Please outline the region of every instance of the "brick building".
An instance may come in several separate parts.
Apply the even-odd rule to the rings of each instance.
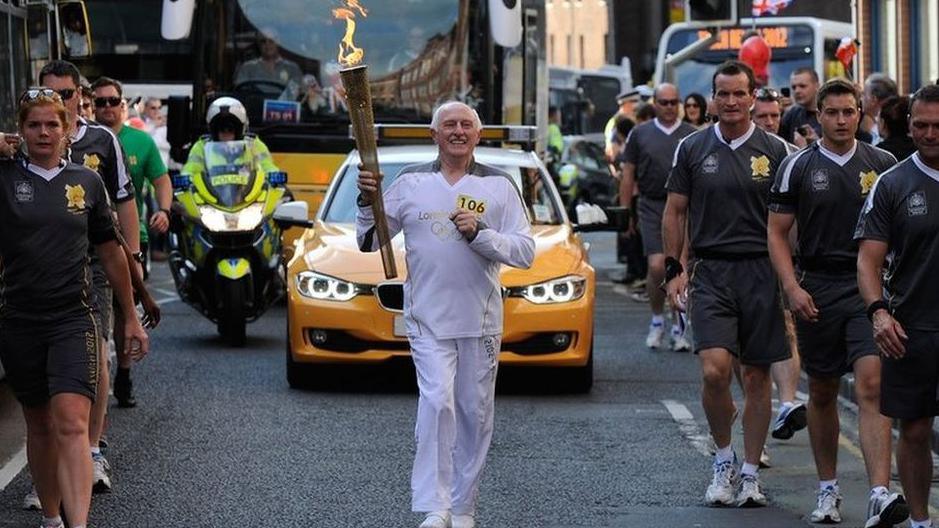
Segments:
[[[610,62],[610,37],[609,33],[610,5],[607,0],[546,0],[546,26],[548,37],[548,61],[551,65],[577,68],[594,69]]]
[[[925,84],[936,82],[939,77],[939,0],[856,0],[855,18],[858,29],[858,37],[862,44],[858,51],[862,78],[873,72],[882,72],[897,80],[901,93],[910,93]]]

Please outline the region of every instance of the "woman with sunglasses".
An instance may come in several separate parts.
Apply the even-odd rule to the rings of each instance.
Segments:
[[[60,503],[73,528],[86,528],[91,495],[92,462],[88,454],[89,416],[98,381],[98,323],[91,307],[94,301],[87,255],[90,243],[94,245],[125,316],[126,345],[141,359],[148,351],[148,340],[134,309],[127,263],[122,249],[118,246],[105,187],[97,174],[86,168],[63,160],[69,116],[60,96],[48,88],[28,90],[21,99],[17,120],[26,154],[0,160],[0,262],[3,272],[0,282],[0,360],[26,416],[28,464],[43,506],[43,527],[62,527]]]
[[[684,114],[682,120],[699,129],[702,128],[708,124],[706,117],[707,100],[701,94],[695,93],[691,93],[685,99],[683,104]]]

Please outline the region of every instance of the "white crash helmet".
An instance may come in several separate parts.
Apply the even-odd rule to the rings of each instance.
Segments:
[[[243,104],[238,100],[232,97],[221,97],[214,100],[210,105],[206,114],[206,122],[213,138],[217,138],[219,130],[226,128],[234,129],[239,139],[245,135],[248,129],[248,119],[246,110]]]

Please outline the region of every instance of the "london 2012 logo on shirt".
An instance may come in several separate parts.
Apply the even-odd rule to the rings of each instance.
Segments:
[[[760,180],[768,178],[770,174],[770,164],[769,159],[764,155],[757,157],[751,156],[750,160],[751,164],[752,178],[754,180]]]
[[[24,203],[33,202],[34,196],[34,189],[31,182],[27,181],[17,181],[14,185],[14,195],[17,203]]]
[[[859,180],[861,187],[861,195],[867,195],[870,191],[876,181],[877,177],[877,172],[872,170],[870,171],[861,171],[859,174]]]
[[[88,168],[98,173],[101,161],[97,154],[85,154],[83,158],[83,165]]]
[[[67,207],[70,212],[76,213],[80,213],[84,211],[86,206],[85,197],[85,191],[82,185],[78,184],[73,186],[66,184],[65,187],[67,203]]]
[[[907,198],[908,216],[920,216],[928,214],[928,205],[926,199],[925,191],[916,191]]]

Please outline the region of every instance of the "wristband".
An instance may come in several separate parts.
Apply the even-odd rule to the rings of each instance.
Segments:
[[[171,213],[170,209],[163,208],[158,211],[165,213],[167,216],[168,218],[171,214]]]
[[[679,260],[672,257],[666,257],[665,262],[665,284],[669,283],[673,279],[681,274],[684,270]]]
[[[872,302],[867,308],[867,317],[872,323],[874,314],[881,309],[887,310],[889,314],[889,304],[882,299]]]
[[[139,263],[143,264],[145,259],[144,254],[144,253],[139,251],[131,254],[134,260]]]

